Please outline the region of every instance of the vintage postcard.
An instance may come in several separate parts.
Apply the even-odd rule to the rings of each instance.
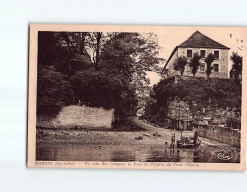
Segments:
[[[30,24],[29,67],[28,132],[28,159],[27,163],[29,167],[84,168],[154,169],[205,170],[221,170],[244,171],[246,167],[246,104],[247,100],[246,79],[246,57],[247,28],[241,27],[170,26],[84,25],[78,25]]]

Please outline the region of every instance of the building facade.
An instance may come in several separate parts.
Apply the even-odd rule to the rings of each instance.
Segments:
[[[201,57],[200,61],[200,65],[197,72],[195,76],[207,76],[206,71],[207,66],[205,62],[205,58],[206,58],[208,54],[212,53],[214,56],[214,60],[211,65],[213,69],[210,77],[228,78],[228,52],[229,48],[219,43],[204,35],[198,31],[194,32],[186,41],[179,45],[175,47],[175,48],[171,54],[164,67],[162,73],[165,77],[169,77],[177,75],[181,75],[181,71],[174,70],[174,64],[175,60],[179,57],[185,56],[187,59],[187,63],[183,75],[188,76],[193,76],[189,63],[195,53],[198,53]]]

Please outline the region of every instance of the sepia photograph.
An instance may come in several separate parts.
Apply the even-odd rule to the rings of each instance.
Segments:
[[[118,26],[47,25],[30,25],[29,99],[29,133],[28,154],[29,166],[58,166],[81,167],[95,165],[104,168],[153,168],[170,169],[245,170],[245,159],[240,155],[245,155],[244,141],[245,133],[241,125],[242,109],[242,72],[244,49],[244,45],[246,41],[246,29],[234,27],[212,27],[140,26],[136,27]]]
[[[1,28],[0,61],[1,66],[0,97],[0,192],[8,192],[71,193],[75,192],[112,193],[145,193],[166,192],[179,193],[218,192],[243,192],[247,190],[247,66],[242,64],[247,64],[247,0],[209,0],[205,1],[161,0],[40,0],[0,0],[0,24]]]

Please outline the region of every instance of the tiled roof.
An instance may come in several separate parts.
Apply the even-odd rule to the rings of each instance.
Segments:
[[[204,35],[198,31],[196,31],[185,41],[179,45],[178,46],[178,47],[187,48],[207,48],[224,49],[229,49],[229,48],[219,43]]]

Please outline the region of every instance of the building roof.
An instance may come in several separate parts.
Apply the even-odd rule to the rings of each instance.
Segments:
[[[202,32],[196,31],[185,41],[179,45],[178,46],[178,47],[185,48],[207,48],[224,49],[229,49],[229,48],[217,42],[201,33]]]
[[[163,71],[178,48],[206,48],[223,49],[230,49],[230,48],[223,45],[217,42],[210,38],[198,31],[196,31],[185,41],[179,45],[175,47],[167,61],[162,71],[163,73]]]

